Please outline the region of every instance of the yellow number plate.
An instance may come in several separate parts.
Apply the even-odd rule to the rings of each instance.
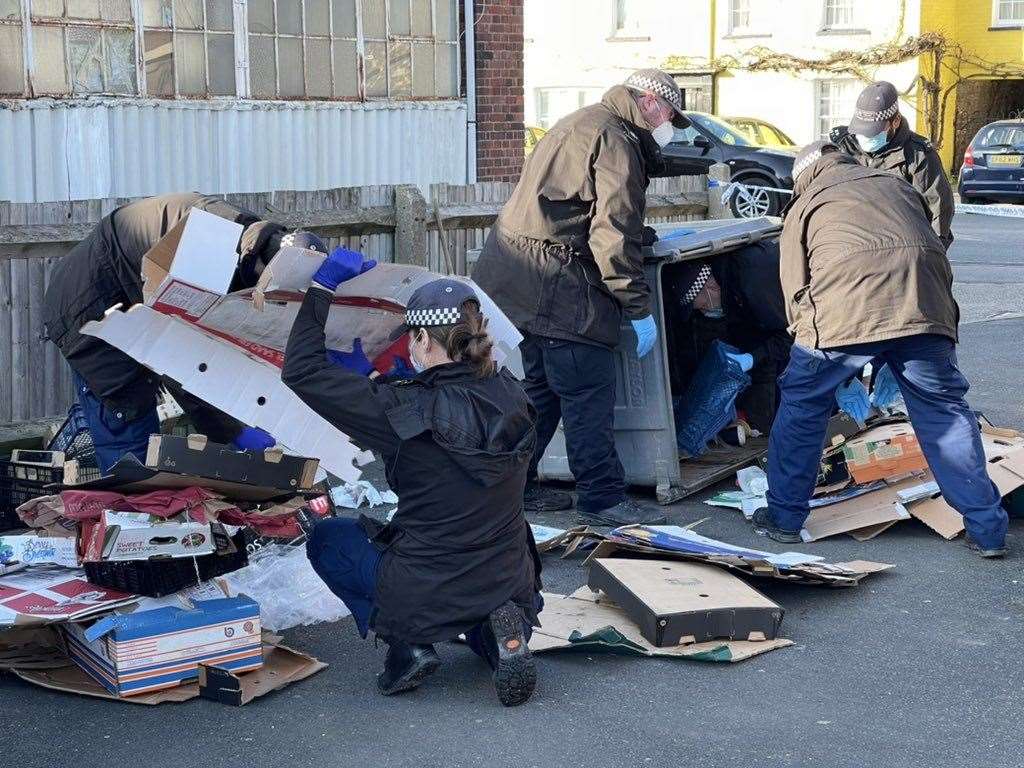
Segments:
[[[988,163],[990,167],[1003,166],[1020,167],[1021,163],[1021,155],[1011,154],[1004,154],[1000,155],[988,155]]]

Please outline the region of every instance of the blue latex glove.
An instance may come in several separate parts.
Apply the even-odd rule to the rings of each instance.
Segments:
[[[754,361],[752,355],[748,353],[738,353],[726,352],[726,356],[731,360],[739,364],[743,372],[748,372],[752,369]]]
[[[395,357],[393,366],[387,375],[392,379],[408,380],[416,377],[416,370],[403,359],[399,357]]]
[[[234,440],[234,445],[241,450],[246,450],[261,451],[274,446],[276,442],[272,436],[260,428],[246,426]]]
[[[364,262],[362,254],[339,247],[334,249],[321,265],[313,277],[313,281],[331,291],[337,290],[338,285],[363,273],[376,266],[376,261],[371,259]]]
[[[353,342],[353,348],[351,352],[346,352],[335,350],[327,350],[327,356],[331,363],[344,368],[352,372],[366,376],[373,372],[374,368],[372,364],[365,354],[362,348],[361,338],[356,337]]]
[[[854,378],[836,390],[836,400],[840,408],[859,423],[865,423],[871,408],[866,389],[859,379]]]
[[[892,406],[898,399],[901,393],[898,383],[889,365],[885,364],[877,373],[870,398],[871,404],[877,407],[883,408]]]
[[[632,320],[631,323],[637,336],[637,354],[639,358],[645,357],[653,348],[657,339],[658,334],[656,324],[652,315],[649,315],[644,318],[637,320]]]

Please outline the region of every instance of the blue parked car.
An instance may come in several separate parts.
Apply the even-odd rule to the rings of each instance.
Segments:
[[[1007,120],[990,123],[980,130],[966,149],[959,179],[959,192],[962,203],[977,203],[989,201],[1017,202],[1024,201],[1024,120]]]

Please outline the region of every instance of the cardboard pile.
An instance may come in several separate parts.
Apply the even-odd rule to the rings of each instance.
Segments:
[[[860,541],[870,540],[901,521],[916,519],[946,539],[956,538],[964,529],[962,516],[945,502],[928,467],[911,425],[902,416],[871,419],[866,429],[841,414],[832,419],[829,429],[830,443],[824,452],[819,484],[801,535],[805,543],[845,533]],[[990,476],[1005,497],[1024,487],[1024,436],[1013,430],[998,428],[982,421],[981,430]],[[731,491],[717,494],[704,503],[738,509],[749,519],[755,510],[767,506],[765,495]]]

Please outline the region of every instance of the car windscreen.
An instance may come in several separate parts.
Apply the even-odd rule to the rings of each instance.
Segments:
[[[1024,149],[1024,124],[997,124],[988,126],[981,130],[973,143],[974,149],[1003,149],[1007,148],[1018,149]]]
[[[691,113],[688,116],[703,129],[711,133],[721,141],[727,144],[737,146],[754,146],[754,144],[732,127],[722,121],[710,116]]]

